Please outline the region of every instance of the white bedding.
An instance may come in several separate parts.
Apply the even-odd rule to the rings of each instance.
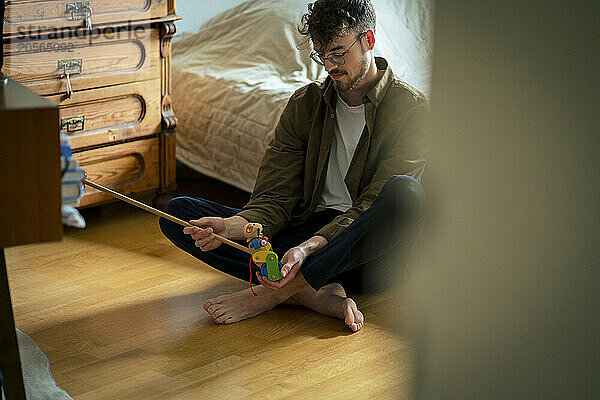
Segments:
[[[298,50],[297,43],[301,40],[296,28],[307,4],[306,0],[249,0],[207,21],[196,33],[186,33],[176,36],[173,43],[172,78],[173,85],[172,92],[173,108],[178,119],[177,132],[177,159],[193,169],[247,191],[252,190],[260,161],[288,98],[296,89],[317,79],[325,71],[309,58],[310,49]],[[398,75],[424,92],[428,92],[430,42],[429,37],[430,4],[428,0],[400,1],[380,0],[374,2],[378,15],[376,54],[384,54]]]

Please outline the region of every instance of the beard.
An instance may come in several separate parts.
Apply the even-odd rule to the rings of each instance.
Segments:
[[[342,82],[341,80],[334,80],[334,88],[339,92],[343,92],[353,90],[357,87],[367,74],[369,67],[369,59],[366,52],[364,52],[361,58],[360,63],[360,70],[358,74],[354,77],[350,77],[350,81],[346,82]],[[335,73],[335,71],[331,71],[331,75]]]

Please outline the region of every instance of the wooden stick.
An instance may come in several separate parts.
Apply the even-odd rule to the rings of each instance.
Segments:
[[[111,189],[85,179],[82,181],[87,185],[133,205],[160,217],[164,218],[183,226],[196,226],[185,221],[140,202],[115,191]],[[229,245],[247,253],[252,254],[249,248],[243,246],[235,242],[216,234],[215,235],[216,239],[225,244]]]

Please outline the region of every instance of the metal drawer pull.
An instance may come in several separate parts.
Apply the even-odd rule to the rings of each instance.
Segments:
[[[58,60],[58,70],[63,72],[59,78],[66,78],[67,82],[67,98],[71,98],[73,93],[71,84],[70,79],[70,74],[80,74],[82,69],[82,59],[69,59],[65,60]],[[75,71],[68,71],[73,70]]]
[[[82,2],[66,3],[66,9],[65,14],[70,14],[70,19],[74,21],[80,20],[84,19],[85,25],[90,32],[92,29],[92,9],[88,2]]]
[[[65,128],[67,132],[71,132],[80,131],[84,129],[84,116],[82,115],[80,116],[69,117],[63,118],[61,120],[61,130],[65,130]]]

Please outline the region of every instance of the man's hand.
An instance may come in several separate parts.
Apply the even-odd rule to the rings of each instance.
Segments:
[[[303,263],[308,257],[327,244],[327,240],[321,236],[314,236],[298,246],[292,248],[287,251],[280,260],[283,265],[281,271],[283,278],[275,283],[260,275],[260,271],[256,273],[259,281],[266,287],[273,289],[279,289],[294,279],[295,279],[300,270]]]
[[[196,226],[190,227],[183,227],[184,234],[189,234],[195,241],[195,245],[205,251],[213,250],[223,243],[216,238],[215,234],[225,238],[237,240],[244,239],[244,228],[248,221],[242,217],[236,215],[228,218],[214,217],[204,217],[197,220],[190,220],[189,223]]]
[[[224,219],[220,217],[204,217],[197,220],[188,221],[195,226],[189,227],[184,227],[183,232],[190,235],[195,241],[195,245],[203,251],[209,251],[214,249],[221,245],[221,241],[217,240],[215,234],[226,237],[226,224]]]

